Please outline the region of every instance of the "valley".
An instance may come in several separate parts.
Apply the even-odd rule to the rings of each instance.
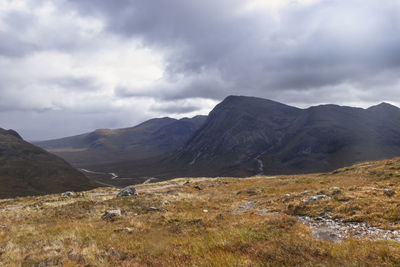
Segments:
[[[325,172],[359,162],[389,158],[400,155],[400,108],[386,103],[382,103],[365,109],[352,107],[333,105],[320,105],[302,109],[266,99],[246,96],[228,96],[211,111],[208,116],[199,116],[177,120],[168,118],[153,119],[133,127],[113,130],[97,130],[91,133],[49,141],[37,142],[39,146],[62,157],[75,167],[107,173],[117,172],[121,177],[129,177],[136,183],[142,183],[147,176],[163,180],[179,177],[213,177],[224,176],[241,177],[259,175],[297,174],[306,173]],[[127,185],[119,180],[119,185]]]
[[[269,0],[228,1],[68,0],[0,0],[0,267],[292,267],[400,267],[400,0],[391,0]]]

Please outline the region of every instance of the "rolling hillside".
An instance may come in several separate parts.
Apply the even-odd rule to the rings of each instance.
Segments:
[[[305,175],[262,176],[244,178],[185,178],[137,186],[138,196],[117,197],[120,190],[113,188],[100,188],[68,196],[56,195],[0,200],[0,266],[221,266],[400,266],[400,256],[400,158],[375,162],[367,162],[328,173]]]
[[[69,190],[78,191],[87,190],[95,186],[82,174],[73,168],[66,162],[62,159],[49,153],[44,150],[24,141],[15,131],[0,129],[0,198],[4,198],[31,195],[40,195],[67,191]]]
[[[153,157],[173,150],[184,144],[190,137],[205,121],[206,116],[197,116],[193,118],[185,118],[178,120],[166,117],[162,118],[152,119],[133,127],[113,130],[105,129],[100,129],[90,133],[59,139],[39,142],[35,142],[35,144],[63,158],[75,166],[84,166],[130,160],[135,160]]]

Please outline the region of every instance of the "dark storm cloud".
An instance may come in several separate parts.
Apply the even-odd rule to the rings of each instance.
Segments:
[[[0,11],[0,23],[6,26],[0,28],[0,56],[15,58],[27,56],[37,52],[46,51],[53,51],[70,52],[79,50],[90,49],[83,40],[82,31],[79,26],[70,22],[79,21],[78,17],[74,16],[74,10],[63,10],[64,19],[51,12],[58,11],[56,6],[62,2],[40,0],[34,1],[26,0],[24,8],[12,10],[6,10]],[[48,8],[50,11],[46,12],[40,11],[40,8],[44,9]],[[13,1],[5,1],[11,3]]]
[[[22,12],[12,11],[4,15],[2,19],[4,24],[7,25],[7,30],[0,30],[0,56],[9,57],[16,57],[23,56],[39,48],[34,44],[29,42],[24,41],[18,34],[25,32],[34,22],[34,18],[29,14]]]
[[[36,46],[32,44],[24,43],[22,43],[18,40],[14,39],[14,37],[8,34],[0,32],[0,56],[9,57],[16,57],[23,56],[35,50]]]
[[[400,4],[395,1],[358,0],[346,1],[322,1],[311,5],[292,4],[282,9],[275,15],[263,10],[244,11],[243,6],[246,1],[186,1],[182,0],[160,1],[121,1],[114,2],[104,1],[73,1],[82,14],[101,16],[107,23],[107,28],[110,32],[127,37],[141,38],[144,45],[164,50],[167,55],[167,64],[166,80],[177,86],[165,91],[165,84],[161,84],[158,89],[153,90],[156,97],[168,99],[187,97],[206,97],[220,99],[231,92],[268,96],[280,91],[289,90],[311,90],[348,83],[357,84],[364,87],[359,90],[368,90],[368,81],[370,77],[379,73],[387,73],[389,77],[400,65]],[[142,94],[135,89],[120,91],[120,96],[133,96]],[[385,85],[398,82],[390,79],[380,81]]]
[[[57,86],[65,90],[69,91],[73,91],[80,92],[89,91],[93,92],[99,89],[99,87],[100,87],[95,78],[91,77],[75,77],[66,76],[62,77],[56,77],[48,80],[47,83],[56,85]]]
[[[165,105],[153,107],[152,110],[165,113],[172,114],[181,114],[188,113],[192,112],[197,111],[200,109],[198,106],[182,106],[174,104],[172,105]]]

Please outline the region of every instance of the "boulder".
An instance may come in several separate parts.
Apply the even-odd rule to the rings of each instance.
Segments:
[[[136,186],[130,185],[132,186],[128,186],[124,188],[118,193],[117,197],[130,196],[134,195],[138,195],[137,191],[135,187]]]
[[[121,215],[121,210],[117,209],[118,210],[113,210],[107,211],[103,214],[101,218],[104,220],[108,220],[113,219],[116,217],[122,216]]]
[[[315,202],[328,198],[328,196],[324,195],[314,195],[316,196],[311,196],[306,198],[301,201],[304,203],[311,203]]]

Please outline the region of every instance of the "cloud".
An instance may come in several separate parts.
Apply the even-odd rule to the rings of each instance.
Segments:
[[[175,90],[175,94],[163,86],[156,85],[159,95],[167,98],[178,98],[202,95],[194,87],[199,86],[200,91],[210,89],[213,83],[216,90],[207,93],[208,97],[218,99],[232,91],[244,94],[252,93],[263,96],[273,95],[275,91],[294,90],[313,90],[327,86],[347,85],[350,83],[361,84],[373,75],[391,70],[396,71],[399,64],[400,36],[396,33],[400,25],[399,15],[400,7],[396,1],[381,2],[376,0],[328,1],[276,1],[263,9],[245,8],[243,1],[212,1],[190,2],[179,0],[156,2],[140,0],[135,2],[121,1],[111,6],[109,1],[73,1],[83,15],[95,14],[106,20],[106,28],[109,32],[129,38],[140,38],[145,45],[164,51],[167,64],[164,80],[176,80],[175,86],[183,89]],[[255,7],[260,7],[263,1],[253,1]],[[382,84],[391,84],[391,80],[382,80]],[[200,85],[202,81],[207,81],[204,88]],[[365,92],[367,88],[358,88]]]
[[[167,101],[157,101],[151,106],[151,110],[162,114],[164,113],[177,115],[182,114],[187,114],[188,118],[200,114],[206,114],[206,112],[214,107],[218,103],[215,101],[203,98],[186,98],[184,99],[173,100]]]
[[[159,116],[181,117],[207,113],[216,103],[231,94],[264,97],[303,107],[321,103],[333,103],[366,106],[383,101],[400,103],[399,85],[400,53],[400,5],[397,1],[359,0],[297,0],[201,1],[169,0],[165,1],[129,0],[110,1],[106,0],[2,0],[0,4],[0,108],[0,127],[16,127],[28,138],[39,139],[40,131],[35,129],[35,124],[40,125],[43,135],[55,137],[86,131],[90,128],[108,128],[130,126],[143,120]],[[57,122],[69,122],[55,129],[53,124]]]

